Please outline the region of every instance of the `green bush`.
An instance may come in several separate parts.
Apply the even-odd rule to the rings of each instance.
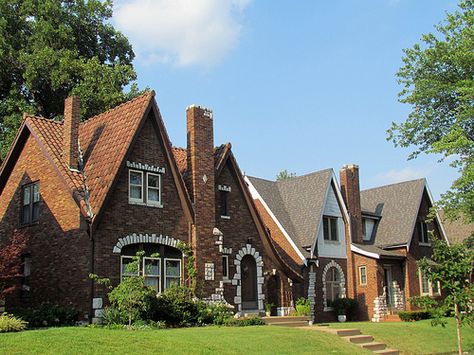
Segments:
[[[416,311],[402,311],[398,313],[400,319],[405,322],[422,320],[431,318],[432,314],[429,310],[418,310]]]
[[[308,299],[304,298],[299,298],[296,302],[296,307],[295,305],[296,311],[296,315],[299,316],[309,316],[310,314],[310,303]]]
[[[221,325],[227,320],[232,317],[228,307],[223,303],[217,303],[207,304],[203,301],[199,301],[198,304],[199,313],[198,318],[198,324],[202,325],[206,324]]]
[[[63,326],[68,326],[75,325],[78,320],[79,313],[76,309],[47,303],[43,303],[37,308],[20,310],[14,314],[28,322],[28,326],[35,328],[40,327]]]
[[[5,313],[1,314],[0,315],[0,333],[9,332],[17,332],[26,329],[28,323],[20,318],[18,318],[13,315]]]
[[[435,299],[429,296],[413,296],[408,299],[410,303],[412,306],[422,310],[429,310],[433,309],[437,307],[439,302]]]
[[[127,320],[125,316],[116,308],[111,306],[103,308],[103,314],[102,323],[103,325],[108,326],[120,324],[121,325],[126,324]]]
[[[265,325],[266,323],[259,317],[242,318],[236,319],[232,317],[227,319],[226,319],[223,324],[225,326],[230,326],[237,327],[248,326]]]
[[[358,306],[358,304],[357,300],[350,298],[338,298],[330,303],[330,306],[333,307],[337,315],[346,315],[348,320],[354,320],[356,311]]]

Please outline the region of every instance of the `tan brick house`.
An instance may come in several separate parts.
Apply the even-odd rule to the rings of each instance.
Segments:
[[[303,277],[289,266],[280,255],[259,216],[229,144],[215,148],[213,141],[213,119],[211,110],[192,105],[186,110],[188,143],[186,149],[172,147],[157,105],[154,92],[149,92],[80,124],[80,103],[77,97],[68,98],[65,103],[64,122],[59,122],[33,116],[26,116],[9,153],[0,169],[0,245],[7,243],[16,235],[26,236],[27,247],[24,253],[24,276],[21,291],[6,300],[7,307],[32,306],[41,302],[50,302],[76,307],[84,318],[91,320],[99,316],[105,301],[105,292],[88,278],[91,272],[111,279],[115,285],[119,282],[131,257],[140,249],[146,252],[141,270],[153,270],[146,276],[146,282],[160,292],[174,283],[183,283],[185,279],[184,257],[176,245],[181,241],[191,246],[195,256],[201,293],[204,298],[224,299],[235,307],[236,312],[262,312],[266,298],[281,308],[291,306],[291,282],[302,282]],[[158,251],[159,258],[150,257]]]

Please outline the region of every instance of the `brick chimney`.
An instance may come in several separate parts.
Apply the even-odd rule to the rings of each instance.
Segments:
[[[77,169],[78,165],[78,142],[79,134],[80,112],[80,98],[77,96],[71,96],[65,99],[64,110],[63,133],[63,158],[68,166],[73,169]]]
[[[349,213],[351,222],[351,229],[352,241],[358,243],[362,243],[363,238],[362,233],[362,220],[360,196],[359,175],[359,169],[358,165],[352,164],[344,165],[340,170],[340,176],[341,192]]]
[[[192,235],[192,245],[195,256],[198,279],[202,281],[202,290],[205,296],[210,296],[219,286],[219,282],[222,278],[221,259],[213,230],[216,225],[215,216],[215,175],[213,129],[213,122],[212,111],[199,106],[191,105],[186,109],[187,123],[187,162],[191,180],[189,185],[191,189],[190,193],[194,204],[195,222]],[[214,280],[205,280],[205,263],[214,265]]]

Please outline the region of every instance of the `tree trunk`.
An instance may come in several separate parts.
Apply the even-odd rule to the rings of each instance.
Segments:
[[[462,345],[461,328],[461,324],[460,320],[458,304],[456,302],[454,306],[455,308],[455,315],[457,331],[458,350],[459,355],[462,355]]]

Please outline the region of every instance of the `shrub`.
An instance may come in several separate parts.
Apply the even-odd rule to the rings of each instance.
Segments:
[[[103,308],[103,314],[102,323],[107,326],[121,324],[125,324],[127,321],[126,317],[116,308],[111,306]]]
[[[198,324],[207,324],[222,325],[227,320],[232,317],[232,316],[226,304],[222,303],[217,303],[207,304],[202,301],[198,302],[199,313],[198,320]]]
[[[408,299],[411,305],[419,309],[425,310],[429,310],[437,307],[439,302],[435,299],[429,296],[413,296]]]
[[[226,319],[223,324],[225,326],[233,326],[235,327],[248,326],[265,325],[266,323],[259,317],[242,318],[238,319],[232,317],[227,319]]]
[[[21,310],[22,311],[14,312],[23,319],[28,322],[29,327],[39,327],[62,326],[69,326],[74,325],[78,321],[79,313],[76,309],[52,304],[44,303],[37,308]]]
[[[400,319],[405,322],[422,320],[431,318],[432,315],[430,311],[426,310],[419,310],[415,311],[402,311],[398,313]]]
[[[330,306],[333,307],[337,315],[346,315],[349,320],[353,320],[355,317],[355,312],[358,306],[358,304],[357,300],[349,298],[338,298],[330,303]]]
[[[299,316],[309,316],[310,314],[310,303],[308,299],[304,298],[299,298],[296,302],[296,315]]]
[[[13,315],[5,313],[4,313],[0,315],[0,333],[9,332],[14,332],[21,331],[25,329],[26,329],[28,323],[20,318],[18,318]]]

